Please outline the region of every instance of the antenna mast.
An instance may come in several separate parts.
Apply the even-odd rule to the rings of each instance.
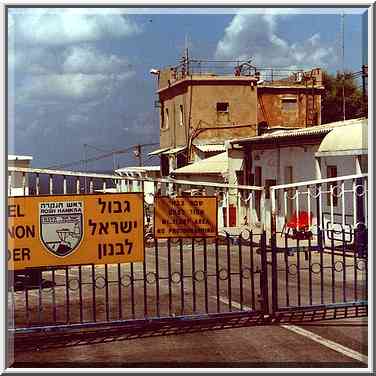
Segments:
[[[343,11],[342,14],[341,18],[342,22],[342,70],[342,101],[343,119],[345,122],[346,118],[346,112],[345,93],[345,43],[344,38],[345,40],[344,29],[344,18],[345,16]]]
[[[187,75],[189,75],[189,58],[188,41],[188,35],[186,32],[185,39],[185,59],[187,70]]]

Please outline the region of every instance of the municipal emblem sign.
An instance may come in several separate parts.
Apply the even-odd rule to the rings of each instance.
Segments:
[[[56,256],[63,257],[72,254],[78,247],[81,242],[83,235],[83,201],[62,201],[60,202],[43,202],[39,203],[40,235],[41,240],[47,250]]]

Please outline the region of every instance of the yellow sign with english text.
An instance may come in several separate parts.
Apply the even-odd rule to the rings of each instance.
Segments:
[[[197,237],[201,238],[208,237],[217,237],[217,197],[184,196],[173,198],[161,196],[155,198],[154,205],[154,234],[155,238],[190,238]]]
[[[49,196],[32,196],[12,197],[8,198],[8,270],[14,270],[47,266],[124,263],[144,261],[144,226],[143,193],[120,193],[118,194],[59,195]]]

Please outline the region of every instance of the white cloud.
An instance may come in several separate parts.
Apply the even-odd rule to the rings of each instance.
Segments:
[[[126,16],[122,10],[110,9],[92,9],[70,8],[53,9],[33,8],[27,9],[16,9],[10,12],[9,23],[9,32],[10,36],[16,43],[27,44],[52,45],[60,45],[85,42],[92,42],[109,38],[120,38],[129,36],[140,32],[140,27]]]
[[[102,97],[108,95],[112,86],[108,76],[103,74],[89,74],[75,73],[73,74],[53,74],[37,76],[32,76],[23,83],[19,90],[20,100],[28,101],[51,100],[69,100],[84,101],[91,100],[97,97]]]
[[[65,60],[62,66],[64,72],[71,73],[84,73],[88,74],[95,73],[119,73],[129,69],[130,66],[128,62],[125,58],[121,58],[113,54],[107,55],[99,51],[95,48],[91,46],[72,46],[64,53],[65,57]]]
[[[295,17],[288,14],[280,14],[273,12],[266,11],[263,13],[253,14],[249,14],[242,12],[236,15],[225,30],[223,38],[218,42],[215,55],[218,59],[247,59],[252,58],[252,62],[257,66],[291,67],[291,68],[302,67],[324,67],[330,63],[333,58],[334,53],[332,48],[323,44],[318,33],[304,41],[291,44],[287,41],[277,34],[278,21],[283,17],[290,18]]]
[[[125,57],[110,53],[103,52],[97,48],[97,41],[128,37],[140,32],[140,27],[128,18],[124,9],[100,9],[88,8],[46,9],[31,8],[27,9],[12,9],[9,13],[9,49],[8,58],[9,76],[13,78],[16,100],[19,104],[44,103],[57,103],[61,101],[74,103],[74,101],[97,103],[103,102],[117,88],[134,74],[134,70]]]
[[[35,75],[47,74],[56,71],[61,63],[61,49],[38,47],[26,48],[18,47],[9,49],[8,58],[9,69],[19,74],[37,74]]]

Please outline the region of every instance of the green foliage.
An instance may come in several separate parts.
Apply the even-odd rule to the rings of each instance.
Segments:
[[[323,71],[323,86],[325,87],[325,91],[322,97],[322,106],[321,123],[324,124],[343,120],[343,101],[342,97],[343,85],[343,75],[338,72],[335,76]],[[356,82],[350,73],[346,72],[344,76],[345,108],[346,119],[358,118],[364,116],[362,105],[363,105],[362,90],[358,87]]]

